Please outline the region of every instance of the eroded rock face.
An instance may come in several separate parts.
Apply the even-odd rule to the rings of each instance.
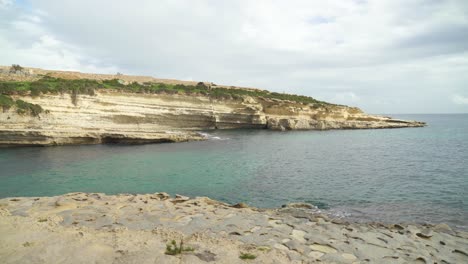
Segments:
[[[306,104],[283,100],[245,96],[234,99],[214,99],[204,95],[160,94],[152,94],[132,93],[109,90],[96,90],[95,95],[43,94],[37,97],[13,95],[13,99],[18,99],[41,106],[45,111],[36,116],[18,113],[14,107],[0,111],[0,146],[19,145],[43,145],[122,143],[138,144],[142,143],[173,142],[204,139],[195,130],[248,128],[252,129],[293,130],[358,129],[410,127],[425,126],[421,122],[397,120],[386,117],[367,115],[357,108],[328,104]],[[8,80],[21,77],[9,74],[4,76],[0,74],[0,80]],[[107,77],[103,75],[93,76],[85,76],[83,78]],[[131,77],[126,76],[125,82],[129,82]],[[137,77],[146,80],[151,77]],[[29,76],[19,80],[34,78]],[[33,70],[41,73],[40,69]]]

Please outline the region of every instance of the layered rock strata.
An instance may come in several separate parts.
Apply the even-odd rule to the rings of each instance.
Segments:
[[[13,108],[0,113],[0,145],[52,145],[75,144],[122,143],[176,142],[203,139],[195,130],[219,129],[252,128],[258,129],[265,128],[278,130],[345,129],[391,128],[423,126],[420,122],[397,120],[385,117],[367,115],[358,109],[340,106],[314,108],[310,106],[292,102],[250,97],[242,100],[215,100],[202,96],[137,94],[112,91],[98,91],[95,96],[79,95],[76,104],[72,103],[71,94],[47,94],[36,97],[26,96],[12,96],[15,98],[39,105],[46,111],[38,116],[19,114]]]
[[[423,122],[407,121],[365,114],[358,108],[329,104],[308,104],[284,100],[260,97],[240,96],[234,99],[215,99],[206,95],[168,94],[150,94],[125,92],[108,89],[98,89],[91,95],[79,95],[67,93],[57,94],[46,93],[35,96],[25,95],[10,95],[13,100],[20,100],[41,106],[44,111],[36,116],[20,113],[13,107],[0,109],[0,146],[23,145],[52,145],[75,144],[121,143],[177,142],[191,140],[198,140],[204,138],[195,131],[214,129],[233,129],[240,128],[289,130],[361,129],[415,127],[425,126]],[[83,78],[111,78],[112,76],[102,75],[58,75],[58,77]],[[39,78],[32,73],[25,77],[19,76],[3,75],[3,80],[11,81],[14,76],[18,80]],[[120,76],[113,76],[123,78],[125,82],[132,81]],[[144,77],[135,77],[137,81]]]

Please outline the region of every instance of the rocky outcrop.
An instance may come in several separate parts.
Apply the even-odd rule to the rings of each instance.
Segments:
[[[246,206],[233,206],[204,197],[191,198],[180,196],[172,198],[167,193],[106,195],[101,193],[72,193],[54,197],[21,197],[0,199],[0,259],[5,263],[178,263],[248,263],[240,258],[248,253],[254,259],[247,261],[253,263],[450,263],[467,263],[468,233],[451,229],[442,223],[436,226],[410,224],[350,223],[342,219],[334,219],[314,210],[314,206],[306,204],[292,204],[280,209],[259,209]],[[168,254],[167,245],[173,240],[189,249],[176,254]]]
[[[13,99],[41,106],[44,111],[35,116],[26,114],[13,107],[5,108],[0,113],[0,146],[23,145],[52,145],[75,144],[173,142],[203,139],[196,131],[214,129],[233,129],[242,128],[284,130],[366,129],[377,128],[420,127],[425,123],[410,121],[406,121],[365,114],[358,108],[329,104],[311,104],[261,97],[241,96],[229,99],[215,99],[205,95],[132,93],[106,89],[98,89],[91,95],[80,95],[68,93],[42,94],[36,96],[26,95],[9,95]],[[27,78],[36,78],[33,71],[29,70]],[[13,78],[11,74],[3,79]]]

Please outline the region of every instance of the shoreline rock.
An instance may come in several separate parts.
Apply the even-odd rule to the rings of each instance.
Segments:
[[[257,209],[244,204],[236,207],[204,197],[190,198],[180,195],[174,198],[164,193],[107,195],[99,193],[72,193],[53,197],[20,197],[0,199],[0,257],[4,263],[46,262],[88,263],[96,261],[120,263],[246,263],[239,257],[244,253],[255,256],[251,263],[313,263],[317,261],[324,263],[406,263],[411,262],[464,263],[468,262],[468,233],[451,230],[447,225],[426,226],[401,224],[389,225],[340,222],[310,210],[310,205],[296,204],[276,209]],[[165,254],[166,244],[173,240],[182,241],[184,246],[194,249],[175,256]]]
[[[22,95],[13,93],[0,94],[15,102],[19,100],[41,108],[41,112],[31,115],[13,105],[0,106],[0,146],[48,146],[78,144],[107,144],[111,143],[134,144],[177,142],[203,139],[197,131],[220,129],[245,129],[298,130],[367,129],[422,127],[426,124],[422,122],[402,120],[367,114],[358,108],[328,103],[308,103],[257,96],[240,95],[235,98],[215,98],[200,94],[167,94],[139,93],[109,89],[95,89],[92,94],[53,93],[47,92],[34,95],[26,93]],[[0,66],[0,82],[36,79],[41,75],[55,76],[67,79],[91,79],[95,80],[116,79],[115,75],[103,75],[41,70],[25,68],[25,71],[32,70],[37,76],[23,76],[9,73],[9,68]],[[183,84],[188,83],[182,81],[155,79],[150,77],[128,76],[117,76],[128,82],[163,82]],[[259,90],[238,87],[218,86],[227,89]]]

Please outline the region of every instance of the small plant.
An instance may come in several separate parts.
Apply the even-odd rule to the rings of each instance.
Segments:
[[[37,116],[44,111],[42,107],[40,105],[34,104],[29,103],[22,100],[16,100],[17,113],[20,114],[30,113],[33,116]]]
[[[183,241],[182,239],[179,245],[179,247],[174,239],[173,241],[172,239],[171,243],[167,244],[165,254],[170,255],[176,255],[184,253],[183,252],[193,251],[195,250],[191,247],[184,247],[183,245]]]
[[[245,260],[252,260],[256,258],[256,255],[255,255],[248,253],[241,253],[241,255],[239,257],[240,259]]]
[[[18,71],[22,71],[23,70],[23,66],[22,68],[19,64],[12,64],[12,66],[10,68],[10,73],[14,73]]]
[[[0,94],[0,107],[2,107],[4,111],[9,109],[10,108],[15,104],[15,101],[10,97],[9,96]]]

